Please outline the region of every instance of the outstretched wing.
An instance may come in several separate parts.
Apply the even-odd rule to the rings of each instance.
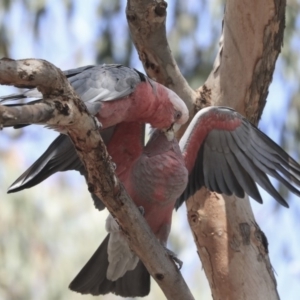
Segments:
[[[24,189],[30,188],[40,183],[57,172],[72,170],[78,170],[86,179],[86,171],[82,163],[77,154],[71,139],[66,135],[60,134],[50,145],[42,155],[20,176],[16,180],[8,189],[8,193],[12,193],[20,191]],[[101,131],[101,135],[105,144],[108,145],[114,131],[114,126]],[[105,208],[101,200],[96,195],[92,194],[95,206],[100,210]]]
[[[34,164],[27,170],[9,187],[8,192],[9,193],[17,192],[27,188],[30,188],[40,183],[57,172],[72,170],[76,170],[86,177],[86,171],[78,156],[74,147],[69,137],[61,133],[51,144],[48,148]],[[126,175],[134,161],[139,157],[142,151],[144,142],[144,125],[139,123],[121,123],[116,126],[108,128],[101,131],[101,135],[108,149],[109,153],[117,167],[116,172],[118,176],[126,176]],[[104,206],[99,198],[92,194],[95,205],[100,211]]]
[[[8,192],[9,193],[17,192],[24,189],[33,187],[43,181],[50,176],[55,173],[60,171],[75,170],[82,171],[80,170],[84,168],[78,156],[70,138],[66,135],[60,134],[50,145],[44,153],[35,161],[33,165],[28,169],[9,187]]]
[[[50,145],[44,153],[34,162],[32,166],[25,171],[8,189],[8,193],[18,192],[19,191],[28,188],[30,188],[40,183],[53,174],[62,171],[75,170],[79,171],[83,175],[85,175],[85,169],[78,156],[71,140],[67,135],[60,134]],[[105,129],[101,133],[103,140],[106,145],[108,144],[114,131],[114,127]]]
[[[258,202],[262,203],[262,199],[256,185],[256,183],[264,189],[276,200],[284,206],[289,207],[286,202],[273,186],[266,174],[270,175],[282,183],[292,192],[300,197],[300,192],[294,185],[300,186],[300,165],[294,160],[279,146],[237,112],[227,107],[208,107],[198,112],[192,121],[181,140],[180,145],[189,173],[189,181],[186,189],[177,201],[176,208],[203,186],[213,191],[229,195],[235,194],[237,196],[242,198],[246,193]]]

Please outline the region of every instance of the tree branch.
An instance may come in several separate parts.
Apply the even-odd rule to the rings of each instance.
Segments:
[[[46,124],[52,126],[58,126],[66,130],[73,142],[80,158],[84,164],[88,175],[87,179],[90,192],[94,193],[101,199],[112,215],[116,217],[133,250],[141,259],[152,276],[158,283],[168,299],[194,299],[175,264],[154,236],[144,219],[116,177],[108,154],[101,138],[97,123],[88,113],[84,104],[78,97],[61,71],[46,61],[29,59],[16,61],[3,58],[0,62],[0,84],[31,87],[36,87],[43,93],[44,99],[40,104],[25,106],[18,108],[0,106],[0,122],[2,126],[24,123]]]
[[[137,50],[141,61],[148,76],[154,79],[158,82],[168,87],[177,93],[185,102],[191,115],[194,113],[194,107],[193,103],[196,101],[197,93],[190,87],[185,79],[182,75],[172,54],[166,36],[166,29],[165,25],[167,12],[167,2],[159,0],[146,0],[142,1],[134,0],[128,0],[127,3],[126,14],[131,34],[132,39]]]

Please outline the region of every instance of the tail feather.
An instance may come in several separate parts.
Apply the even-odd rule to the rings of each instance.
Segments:
[[[142,297],[148,295],[150,291],[150,275],[141,261],[140,261],[134,270],[126,272],[124,276],[114,281],[107,280],[106,273],[109,265],[107,251],[109,236],[108,235],[87,263],[71,283],[70,282],[69,288],[74,291],[78,292],[82,294],[103,295],[109,293],[113,293],[125,297]]]

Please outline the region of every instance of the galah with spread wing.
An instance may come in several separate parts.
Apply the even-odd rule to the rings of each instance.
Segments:
[[[273,198],[283,206],[288,207],[287,203],[274,187],[266,174],[270,175],[282,183],[292,192],[300,197],[300,191],[295,186],[300,186],[300,165],[292,158],[279,146],[245,118],[234,110],[227,107],[219,107],[215,106],[206,108],[199,111],[193,119],[180,141],[180,146],[189,174],[189,178],[187,186],[183,193],[178,199],[176,203],[176,209],[186,200],[204,186],[212,191],[228,195],[235,195],[240,198],[244,197],[246,193],[255,200],[262,204],[262,199],[256,184],[257,184],[270,194]]]
[[[146,220],[161,243],[165,246],[171,225],[172,211],[176,199],[176,208],[203,186],[213,191],[243,198],[246,193],[256,200],[261,203],[262,199],[256,185],[256,182],[285,207],[287,204],[270,182],[266,174],[273,176],[281,182],[290,190],[299,196],[300,192],[293,184],[299,186],[300,165],[293,160],[286,152],[237,112],[227,107],[209,107],[198,112],[187,129],[180,142],[180,151],[176,140],[170,141],[157,129],[142,152],[141,144],[131,145],[130,137],[126,137],[126,127],[122,128],[115,136],[117,148],[108,149],[117,165],[117,174],[137,206],[143,207]],[[131,251],[122,233],[113,218],[109,216],[105,227],[110,234],[103,242],[88,262],[75,278],[70,285],[70,289],[84,294],[89,293],[95,295],[111,292],[124,296],[145,296],[149,291],[149,275],[143,265]],[[141,132],[137,127],[127,124],[132,127],[130,131],[141,137]],[[179,192],[184,189],[183,193]]]
[[[176,208],[203,186],[217,192],[243,197],[245,192],[259,202],[263,202],[255,183],[259,184],[280,203],[287,207],[286,202],[274,188],[265,173],[274,177],[287,186],[293,192],[299,196],[299,191],[292,184],[299,185],[300,166],[276,144],[238,113],[231,109],[223,107],[209,107],[198,112],[187,129],[180,142],[180,152],[176,140],[169,141],[162,132],[157,130],[143,150],[142,126],[137,123],[120,124],[116,127],[108,145],[108,150],[117,166],[116,172],[136,204],[143,207],[146,220],[159,240],[165,245],[170,231],[172,211],[176,199]],[[109,217],[106,227],[110,234],[103,242],[90,260],[70,285],[71,289],[81,293],[104,294],[111,292],[124,296],[145,296],[150,290],[149,275],[144,266],[130,250],[122,233],[113,219]],[[40,170],[49,168],[49,161],[55,166],[61,162],[53,156],[45,165],[40,165]],[[283,174],[290,182],[280,175]]]
[[[127,122],[150,123],[154,128],[158,128],[165,132],[169,139],[173,139],[174,133],[183,124],[188,120],[188,111],[186,106],[182,100],[172,91],[162,85],[157,83],[138,71],[121,65],[102,65],[100,66],[88,66],[70,70],[64,72],[76,92],[85,103],[90,113],[95,116],[101,123],[102,127],[101,134],[106,145],[108,145],[116,124]],[[60,171],[74,170],[78,170],[81,174],[86,175],[83,165],[79,159],[72,143],[68,136],[61,134],[52,143],[44,154],[24,173],[12,184],[8,191],[10,193],[34,186],[53,174]],[[42,94],[35,89],[31,89],[21,94],[17,94],[1,97],[0,103],[15,100],[27,98],[42,98]],[[103,205],[96,196],[92,195],[98,209],[104,209]],[[33,105],[41,100],[36,100],[29,103],[29,105]],[[56,127],[56,130],[63,132],[65,129]],[[16,128],[21,127],[27,124],[19,124]],[[16,106],[25,104],[6,104]]]
[[[277,145],[244,118],[232,109],[221,107],[209,107],[198,112],[189,126],[180,143],[181,152],[172,152],[172,160],[183,156],[186,166],[180,166],[181,176],[175,180],[185,183],[185,189],[182,194],[177,190],[177,208],[190,196],[204,185],[211,190],[229,195],[234,194],[242,198],[246,192],[256,200],[262,202],[256,183],[260,185],[282,205],[287,206],[286,202],[274,188],[267,177],[266,173],[276,178],[284,184],[293,192],[299,196],[299,190],[295,188],[294,184],[299,185],[300,166]],[[147,274],[140,261],[134,270],[131,263],[129,269],[123,268],[118,274],[118,278],[107,274],[109,267],[109,239],[107,237],[91,259],[71,284],[71,288],[79,292],[95,294],[113,292],[122,295],[144,295],[148,289]],[[113,158],[117,163],[117,174],[121,179],[137,205],[145,207],[145,217],[155,234],[154,226],[150,224],[160,218],[171,221],[171,210],[164,210],[157,206],[153,211],[152,218],[147,217],[147,211],[151,209],[153,200],[156,195],[153,191],[168,191],[175,173],[170,176],[170,180],[164,183],[162,187],[151,177],[156,177],[157,173],[145,171],[140,173],[129,166],[140,159],[138,155],[132,147],[135,159],[122,160],[122,155],[113,155],[114,147],[110,148],[109,144],[116,146],[124,140],[115,128],[108,145],[108,150]],[[132,262],[137,260],[122,240],[122,234],[113,222],[109,220],[107,228],[111,235],[117,233],[117,243],[124,245],[120,248],[129,256],[128,261]],[[49,160],[42,165],[41,160],[36,168],[39,172],[33,172],[33,178],[44,171],[48,175],[50,167],[59,165],[59,160],[50,150]],[[135,199],[134,193],[144,193],[143,196],[154,195],[151,201],[141,203]],[[158,141],[152,141],[150,154],[156,152]],[[158,171],[166,178],[163,162]],[[131,144],[126,142],[123,150],[129,149]],[[165,144],[175,143],[165,138]],[[134,174],[137,174],[138,182],[133,179]],[[138,153],[148,154],[146,150],[139,151]],[[187,185],[186,180],[187,172],[189,173]],[[165,157],[162,161],[170,163]],[[133,173],[127,172],[128,167]],[[121,260],[121,265],[127,265]],[[141,282],[135,279],[141,277]],[[122,177],[122,171],[126,176]],[[31,169],[28,174],[32,175]],[[159,160],[155,163],[159,165]],[[289,182],[284,178],[288,178]]]
[[[169,141],[165,133],[160,130],[155,130],[151,136],[146,146],[144,148],[144,133],[143,126],[135,122],[118,125],[107,149],[116,165],[116,173],[137,206],[142,208],[145,218],[151,229],[161,244],[165,247],[171,226],[172,214],[176,200],[186,187],[188,175],[178,143],[175,139]],[[70,289],[85,294],[99,295],[111,292],[124,297],[146,296],[150,290],[150,276],[144,265],[130,249],[126,239],[115,220],[109,215],[106,224],[106,228],[109,234],[86,265],[75,278],[70,285]],[[134,135],[139,139],[133,138]],[[172,257],[174,255],[169,251]]]

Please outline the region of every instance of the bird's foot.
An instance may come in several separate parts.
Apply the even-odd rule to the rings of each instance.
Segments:
[[[145,210],[143,206],[139,206],[138,208],[139,210],[143,217],[145,214]]]
[[[102,123],[96,118],[98,117],[93,117],[98,130],[101,130],[103,127]]]
[[[165,247],[164,247],[170,257],[174,262],[177,266],[179,270],[182,268],[183,263],[177,256],[174,252]]]
[[[105,205],[103,203],[95,194],[91,193],[92,199],[93,199],[95,208],[99,210],[100,211],[101,211],[105,209]]]

